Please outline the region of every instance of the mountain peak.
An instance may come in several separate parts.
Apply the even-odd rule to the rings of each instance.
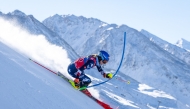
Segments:
[[[190,42],[182,38],[176,42],[176,45],[180,47],[185,49],[190,50]]]
[[[72,14],[64,15],[55,14],[55,15],[49,17],[56,17],[69,18],[76,18],[78,17]]]
[[[26,14],[18,10],[16,10],[11,13],[9,14],[13,15],[22,16],[26,16]]]
[[[87,18],[83,16],[77,16],[72,14],[62,15],[54,14],[56,15],[50,16],[50,17],[45,19],[43,22],[47,20],[47,19],[51,20],[50,19],[54,21],[59,19],[59,20],[63,19],[61,20],[67,20],[67,23],[69,21],[77,23],[75,22],[93,22],[104,23],[106,23],[98,19],[94,18],[90,17],[92,18]]]

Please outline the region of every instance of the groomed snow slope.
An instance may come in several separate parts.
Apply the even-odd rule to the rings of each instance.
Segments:
[[[1,86],[0,94],[1,98],[0,99],[0,104],[1,108],[6,109],[90,109],[88,108],[95,109],[101,109],[101,107],[85,95],[76,90],[75,90],[65,81],[64,80],[43,68],[33,63],[26,57],[18,53],[6,46],[0,42],[0,88]]]

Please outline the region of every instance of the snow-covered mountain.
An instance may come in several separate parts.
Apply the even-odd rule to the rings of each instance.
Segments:
[[[142,35],[143,34],[151,40],[149,41],[151,41],[159,46],[165,50],[172,54],[178,58],[182,60],[188,64],[190,65],[190,52],[184,49],[183,48],[187,47],[188,49],[188,42],[184,40],[178,41],[177,46],[170,43],[161,39],[158,37],[152,34],[145,30],[141,30]],[[182,44],[184,45],[181,45]],[[185,47],[182,47],[183,46]]]
[[[12,22],[14,25],[18,25],[24,29],[32,34],[37,35],[44,35],[48,41],[56,45],[61,46],[64,48],[68,48],[67,50],[69,55],[71,59],[76,59],[78,56],[75,52],[70,45],[67,44],[64,39],[60,38],[60,36],[56,33],[52,31],[45,26],[31,15],[27,15],[24,13],[18,10],[16,10],[11,13],[6,14],[0,13],[0,17],[1,17]]]
[[[190,42],[182,38],[176,42],[176,45],[189,51],[190,51]]]
[[[41,33],[49,41],[53,40],[55,44],[59,39],[64,40],[75,50],[77,54],[82,55],[87,55],[93,53],[97,53],[101,49],[107,50],[110,53],[111,57],[109,64],[106,66],[107,71],[114,70],[117,68],[120,61],[123,44],[123,33],[127,31],[127,43],[125,53],[124,61],[118,76],[108,83],[97,87],[93,90],[98,90],[101,98],[102,99],[115,106],[119,105],[121,109],[129,108],[127,109],[140,108],[144,109],[155,108],[165,108],[188,109],[190,102],[189,98],[190,96],[190,83],[189,79],[190,77],[190,68],[188,64],[183,60],[177,57],[165,50],[160,46],[152,41],[146,36],[140,32],[125,25],[119,26],[115,24],[108,24],[97,19],[90,18],[90,19],[83,17],[79,17],[72,15],[64,16],[56,15],[49,18],[43,21],[43,24],[36,20],[33,22],[19,22],[20,16],[24,15],[17,15],[13,14],[1,14],[4,19],[11,20],[10,18],[14,17],[17,22],[33,34],[36,34],[35,30],[31,31],[27,26],[32,26],[29,28],[38,28],[40,31],[42,28],[48,28]],[[51,68],[55,70],[66,69],[65,66],[60,64],[62,59],[59,60],[58,57],[51,57],[43,56],[47,57],[41,62]],[[93,84],[97,82],[103,81],[95,71],[91,71],[93,72],[88,72],[93,80]],[[4,34],[0,33],[0,40],[4,41],[7,34],[9,34],[8,32]],[[33,51],[34,54],[42,56],[47,54],[46,52],[36,53],[40,51]],[[57,34],[57,37],[51,36],[47,36],[44,34],[49,32],[50,30],[53,34]],[[131,84],[126,84],[125,80],[129,80]],[[47,65],[45,59],[52,63]],[[62,47],[68,51],[70,49],[67,47]],[[54,55],[59,52],[52,52],[51,55]],[[30,19],[27,15],[23,18]],[[18,45],[17,49],[21,47]],[[32,53],[30,54],[25,53],[30,56]],[[65,73],[67,71],[61,70]],[[72,55],[69,52],[68,55]],[[52,68],[51,65],[55,66]],[[38,25],[43,25],[42,27]],[[44,48],[39,49],[43,50]],[[1,30],[5,28],[1,28]],[[127,77],[129,76],[133,78]]]

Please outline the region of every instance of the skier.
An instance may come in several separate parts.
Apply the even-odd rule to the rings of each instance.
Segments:
[[[79,88],[86,87],[91,83],[91,79],[86,75],[85,76],[84,70],[87,69],[93,68],[95,65],[97,68],[97,69],[104,78],[108,78],[111,79],[113,75],[111,74],[113,73],[105,73],[102,68],[101,66],[104,64],[106,64],[109,60],[109,54],[105,51],[102,50],[97,54],[90,55],[86,57],[81,57],[72,63],[68,66],[68,72],[71,76],[75,78],[74,81],[75,88]]]

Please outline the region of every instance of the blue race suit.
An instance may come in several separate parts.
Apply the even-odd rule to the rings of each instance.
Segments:
[[[78,59],[72,63],[68,66],[68,73],[73,77],[79,79],[80,83],[80,87],[87,86],[91,83],[91,79],[87,76],[85,75],[84,70],[87,69],[94,68],[92,67],[96,66],[99,72],[103,75],[104,71],[103,70],[99,63],[98,59],[99,58],[92,55],[86,57],[82,57]]]

